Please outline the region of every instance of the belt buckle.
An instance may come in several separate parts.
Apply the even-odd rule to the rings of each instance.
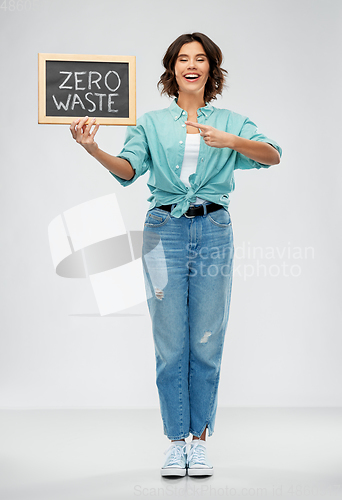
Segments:
[[[193,218],[197,216],[195,215],[191,215],[193,216],[188,215],[187,216],[185,212],[184,215],[184,216],[188,218]],[[188,208],[194,208],[194,206],[191,207],[191,206]]]

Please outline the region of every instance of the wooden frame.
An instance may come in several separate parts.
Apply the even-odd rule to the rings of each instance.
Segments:
[[[40,53],[38,55],[38,123],[43,124],[70,124],[75,120],[76,116],[52,116],[46,114],[46,61],[64,61],[109,62],[128,63],[128,80],[129,102],[129,116],[122,118],[96,116],[85,111],[83,115],[81,114],[78,116],[84,116],[88,115],[91,118],[96,118],[96,123],[104,125],[136,125],[136,60],[135,56],[118,56],[96,55],[62,54]]]

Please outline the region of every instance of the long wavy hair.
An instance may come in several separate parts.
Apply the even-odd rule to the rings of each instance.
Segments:
[[[208,36],[198,32],[190,34],[184,34],[179,36],[168,48],[162,60],[165,70],[157,84],[158,90],[161,86],[160,94],[166,94],[170,97],[178,97],[179,93],[178,85],[176,80],[174,68],[180,50],[183,45],[195,41],[201,43],[208,58],[210,67],[208,79],[205,86],[204,97],[204,101],[207,102],[217,98],[216,95],[221,95],[224,87],[226,87],[226,77],[228,73],[225,69],[221,68],[223,58],[221,50]]]

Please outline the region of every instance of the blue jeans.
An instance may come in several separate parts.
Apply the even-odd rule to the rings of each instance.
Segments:
[[[228,321],[232,283],[234,246],[232,225],[229,212],[224,208],[192,218],[171,216],[169,212],[156,207],[147,212],[144,226],[142,256],[146,292],[149,311],[151,316],[156,362],[156,380],[165,435],[173,441],[188,437],[190,433],[199,438],[207,426],[209,436],[213,434],[217,405],[217,396],[224,339]]]

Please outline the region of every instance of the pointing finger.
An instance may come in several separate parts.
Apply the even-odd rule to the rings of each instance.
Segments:
[[[185,124],[191,126],[198,128],[200,128],[198,123],[189,121],[185,121]]]
[[[185,120],[185,124],[191,126],[196,127],[196,128],[204,130],[208,128],[208,126],[207,125],[203,125],[196,122],[186,121]]]

